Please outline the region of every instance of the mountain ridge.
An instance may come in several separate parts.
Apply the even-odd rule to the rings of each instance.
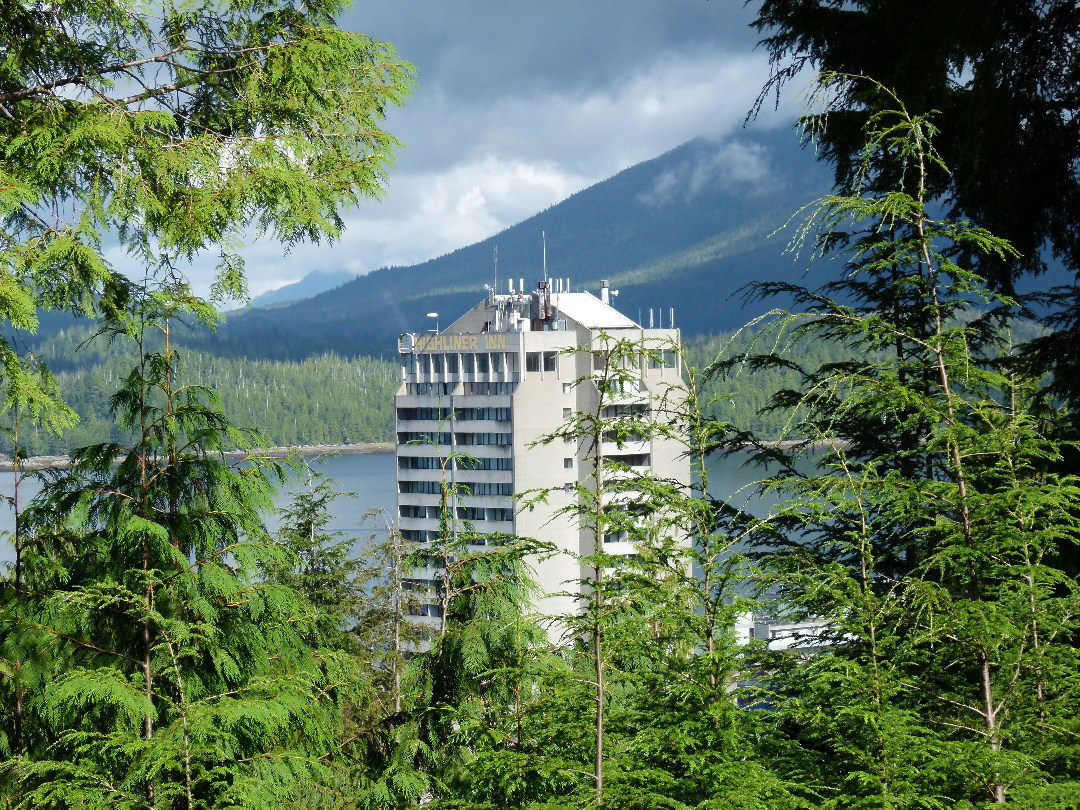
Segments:
[[[214,351],[278,359],[331,351],[347,354],[392,355],[397,333],[428,328],[427,312],[440,312],[446,323],[475,304],[494,277],[494,252],[497,245],[499,289],[510,279],[523,279],[529,289],[544,273],[542,233],[546,235],[547,272],[550,277],[570,278],[573,289],[596,289],[603,278],[622,291],[617,306],[631,317],[651,307],[676,308],[677,323],[688,335],[724,331],[749,319],[731,300],[737,289],[750,280],[796,280],[793,262],[784,255],[784,240],[769,237],[801,207],[829,189],[828,173],[790,132],[764,131],[718,141],[697,138],[655,158],[627,168],[483,240],[408,267],[384,267],[312,297],[261,310],[233,313],[215,336],[203,338]]]

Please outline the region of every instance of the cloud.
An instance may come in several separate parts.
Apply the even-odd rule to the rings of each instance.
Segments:
[[[654,193],[689,193],[706,182],[751,182],[767,169],[758,153],[740,137],[742,124],[769,71],[765,55],[754,50],[755,33],[746,26],[753,14],[741,4],[684,0],[548,0],[544,3],[491,3],[486,0],[366,0],[345,21],[352,27],[396,43],[403,57],[417,63],[420,81],[410,102],[390,114],[386,127],[405,143],[382,201],[365,203],[346,214],[346,231],[335,245],[299,245],[286,254],[274,243],[251,243],[245,250],[253,294],[297,280],[315,268],[364,273],[383,266],[412,264],[481,240],[631,165],[656,156],[701,135],[723,144],[709,159]],[[789,124],[797,108],[787,101],[777,113],[768,110],[753,124],[757,129]],[[215,260],[206,260],[190,269],[196,288],[206,289]]]
[[[756,195],[764,192],[767,179],[773,191],[784,178],[772,176],[766,149],[763,145],[737,140],[715,143],[697,150],[683,162],[658,176],[649,190],[636,197],[641,203],[655,207],[668,204],[676,200],[690,201],[704,189],[717,187],[747,195]]]

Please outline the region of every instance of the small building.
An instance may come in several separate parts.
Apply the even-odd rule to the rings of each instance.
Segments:
[[[629,413],[648,418],[681,383],[679,331],[673,328],[644,328],[613,308],[607,282],[602,282],[599,298],[587,292],[571,292],[569,280],[539,281],[535,290],[527,292],[510,282],[504,294],[489,290],[487,297],[444,330],[402,334],[399,339],[402,380],[395,399],[398,519],[403,538],[422,544],[438,539],[441,485],[444,479],[453,490],[452,517],[479,532],[497,532],[550,542],[562,552],[531,563],[544,595],[535,608],[545,616],[559,617],[575,611],[581,592],[581,559],[595,552],[594,532],[566,509],[580,496],[577,483],[590,481],[596,449],[588,438],[570,435],[553,437],[578,413],[606,418]],[[689,484],[690,473],[684,447],[675,439],[646,432],[637,437],[600,436],[602,457],[624,463],[627,473],[646,472]],[[604,354],[615,343],[640,347],[620,367],[620,388],[615,396],[599,391],[598,376],[604,374]],[[602,538],[604,552],[629,556],[637,550],[622,532]],[[548,490],[547,501],[523,511],[514,496]],[[412,572],[419,584],[434,586],[430,572]]]

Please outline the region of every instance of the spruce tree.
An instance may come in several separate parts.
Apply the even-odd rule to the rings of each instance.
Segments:
[[[181,289],[148,293],[116,330],[141,344],[148,329],[165,333],[162,352],[139,352],[140,361],[113,398],[116,417],[136,431],[138,440],[129,446],[106,444],[84,448],[74,456],[72,469],[54,473],[25,517],[40,555],[18,609],[6,616],[9,631],[46,637],[54,674],[32,697],[35,735],[8,764],[21,806],[71,806],[189,807],[281,802],[324,779],[321,758],[328,749],[337,720],[327,666],[313,657],[304,637],[310,622],[302,601],[292,589],[261,583],[257,573],[277,551],[267,540],[262,520],[285,473],[276,461],[253,455],[243,464],[225,460],[225,446],[258,444],[257,433],[235,429],[215,407],[212,391],[173,383],[180,359],[168,339],[171,320],[185,310],[207,313]]]
[[[1060,471],[1063,454],[1075,451],[1062,432],[1064,417],[1036,384],[999,361],[1009,350],[998,333],[972,315],[976,307],[1008,310],[1015,302],[987,291],[982,278],[951,260],[960,250],[1008,257],[1011,246],[969,223],[935,219],[928,211],[928,171],[947,171],[933,145],[934,117],[911,114],[889,89],[874,85],[893,105],[869,119],[864,161],[895,160],[903,185],[893,192],[827,197],[813,209],[807,233],[853,223],[864,228],[849,265],[849,283],[867,291],[860,306],[844,305],[821,293],[801,292],[809,311],[789,318],[801,339],[838,340],[853,351],[854,361],[824,366],[806,375],[806,388],[780,399],[804,415],[799,431],[818,440],[811,473],[798,475],[790,462],[773,482],[790,500],[774,522],[787,527],[788,541],[764,550],[786,602],[822,622],[818,652],[800,666],[776,660],[770,677],[789,737],[777,762],[818,807],[945,807],[1022,802],[1025,807],[1050,806],[1077,787],[1067,753],[1076,745],[1077,655],[1074,643],[1079,582],[1058,564],[1079,541],[1077,479]],[[827,82],[864,83],[861,77],[831,76]],[[996,344],[998,362],[985,350]]]

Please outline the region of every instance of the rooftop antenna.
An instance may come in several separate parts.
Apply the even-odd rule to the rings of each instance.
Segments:
[[[493,282],[492,289],[497,292],[497,288],[498,286],[497,282],[498,248],[497,243],[494,247],[493,268]]]
[[[543,273],[545,282],[548,282],[548,277],[546,259],[546,232],[542,230],[543,261]]]

